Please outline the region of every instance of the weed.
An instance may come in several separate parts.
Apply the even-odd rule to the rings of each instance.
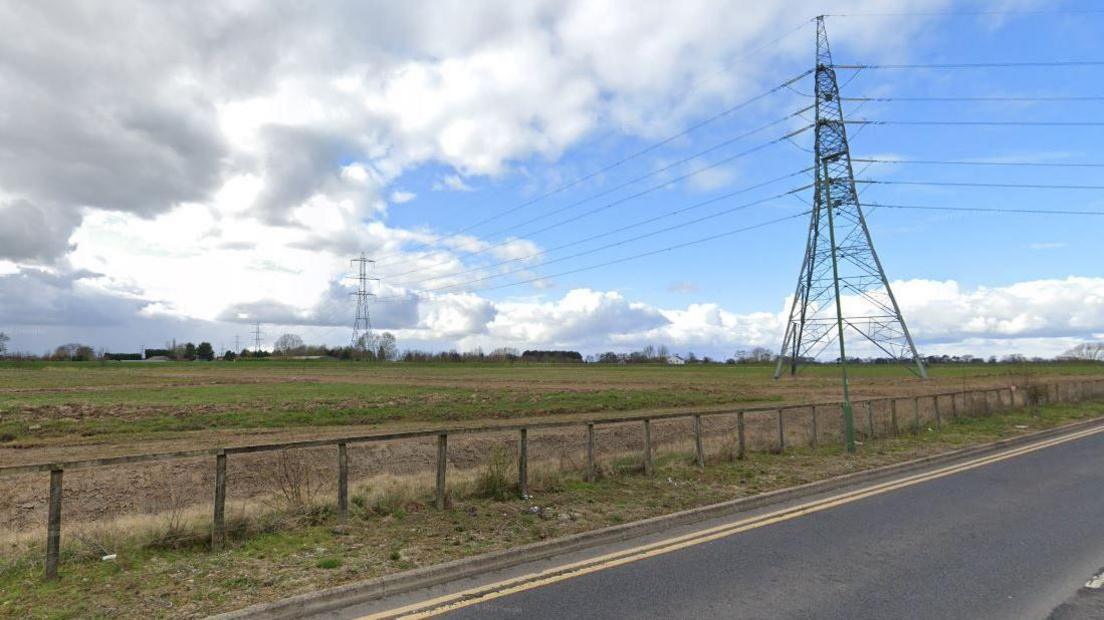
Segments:
[[[318,560],[316,564],[317,568],[330,570],[338,568],[342,565],[341,559],[334,557],[326,557]]]
[[[510,455],[507,450],[500,446],[493,448],[486,463],[475,479],[473,489],[473,497],[491,499],[498,501],[505,501],[513,498],[516,493],[516,484],[512,481],[512,477],[514,469]]]

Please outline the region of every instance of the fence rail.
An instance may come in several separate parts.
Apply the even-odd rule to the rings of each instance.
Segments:
[[[784,452],[787,447],[787,431],[795,422],[785,414],[799,410],[807,410],[808,445],[814,448],[823,444],[817,422],[826,410],[843,407],[840,400],[782,406],[640,414],[405,431],[253,445],[119,456],[115,457],[22,465],[0,466],[0,476],[49,472],[50,480],[45,578],[57,578],[61,532],[62,480],[64,471],[215,456],[214,508],[212,518],[211,547],[215,550],[222,548],[226,540],[225,511],[228,457],[232,455],[272,451],[337,446],[338,473],[336,505],[339,519],[346,520],[348,512],[348,446],[353,444],[436,437],[436,482],[434,502],[437,509],[445,509],[447,501],[448,436],[452,435],[518,432],[518,489],[523,498],[528,496],[528,431],[572,427],[586,427],[586,480],[596,479],[596,453],[595,430],[597,426],[642,422],[644,443],[643,468],[646,475],[654,474],[652,423],[661,420],[691,419],[693,423],[695,462],[701,468],[705,463],[702,417],[736,416],[736,457],[742,459],[748,451],[745,429],[746,414],[773,413],[777,418],[777,437],[769,451]],[[888,436],[900,433],[898,403],[912,401],[911,421],[907,425],[914,434],[923,427],[920,411],[921,402],[930,401],[935,430],[941,431],[944,413],[941,403],[948,406],[952,419],[980,410],[984,416],[994,413],[994,399],[997,407],[1006,409],[1034,404],[1046,404],[1104,396],[1104,380],[1093,380],[933,393],[904,397],[886,397],[857,400],[852,404],[864,406],[865,418],[856,424],[864,438],[873,439],[879,436],[874,411],[876,404],[889,416]]]

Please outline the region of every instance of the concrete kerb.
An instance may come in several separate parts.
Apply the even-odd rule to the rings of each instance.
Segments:
[[[1076,431],[1104,425],[1104,416],[968,448],[830,478],[823,480],[638,521],[570,535],[411,570],[255,605],[211,617],[217,620],[230,620],[264,618],[294,618],[321,613],[437,585],[597,546],[661,532],[667,529],[710,520],[827,492],[843,487],[874,481],[938,465],[942,465]]]

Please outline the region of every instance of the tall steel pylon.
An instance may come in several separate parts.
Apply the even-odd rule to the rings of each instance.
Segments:
[[[263,333],[261,329],[261,323],[256,321],[255,326],[253,331],[254,339],[254,354],[260,352],[261,348],[261,339]]]
[[[368,268],[370,264],[374,264],[374,260],[366,258],[363,252],[359,258],[352,259],[352,263],[358,264],[358,273],[356,277],[358,284],[358,290],[351,294],[357,298],[356,314],[354,322],[351,340],[351,346],[355,349],[364,349],[369,345],[372,337],[369,307],[369,298],[375,295],[368,290],[368,282],[372,280],[378,281],[378,278],[369,277]]]
[[[793,375],[803,360],[816,358],[837,341],[843,370],[846,401],[846,364],[845,333],[856,333],[885,355],[900,360],[911,360],[916,374],[926,379],[926,370],[917,352],[872,242],[856,189],[838,85],[822,15],[817,18],[817,39],[815,85],[815,163],[814,203],[809,224],[807,244],[774,377],[779,378],[787,362]]]

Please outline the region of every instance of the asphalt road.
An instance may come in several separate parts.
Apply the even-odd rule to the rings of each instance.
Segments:
[[[446,618],[997,618],[1096,617],[1104,609],[1083,586],[1104,564],[1104,433],[1085,438],[684,549],[494,599],[450,612]]]

